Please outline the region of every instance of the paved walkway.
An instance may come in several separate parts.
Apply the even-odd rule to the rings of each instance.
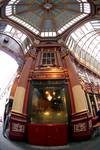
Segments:
[[[80,142],[69,143],[69,144],[65,146],[51,147],[43,147],[30,145],[22,142],[17,142],[11,141],[7,139],[4,138],[2,134],[2,123],[0,123],[0,150],[100,150],[100,136],[98,136],[94,138],[91,139],[91,140]]]

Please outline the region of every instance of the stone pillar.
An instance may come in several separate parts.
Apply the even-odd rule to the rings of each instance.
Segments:
[[[74,99],[75,111],[72,115],[72,131],[73,131],[72,135],[75,140],[80,140],[84,139],[89,138],[91,134],[92,124],[91,116],[89,116],[88,110],[88,106],[86,98],[85,93],[80,84],[77,72],[76,71],[74,63],[71,60],[71,58],[68,54],[65,58],[66,64],[66,66],[68,70],[69,77],[72,90],[73,98]]]
[[[10,123],[10,127],[9,138],[13,140],[25,140],[26,138],[26,132],[27,118],[26,114],[23,114],[24,96],[25,97],[26,88],[29,75],[29,74],[33,60],[32,57],[28,57],[25,63],[19,79],[18,85],[16,89],[15,95],[14,96],[14,100],[11,114]]]

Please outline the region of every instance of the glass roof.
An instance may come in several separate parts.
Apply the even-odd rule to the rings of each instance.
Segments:
[[[54,37],[62,33],[71,26],[90,14],[90,5],[88,1],[86,0],[47,0],[27,0],[10,0],[5,8],[5,15],[9,18],[17,22],[22,25],[28,29],[32,32],[42,37]]]
[[[15,28],[12,26],[8,24],[4,23],[1,22],[0,25],[0,34],[3,35],[7,35],[11,37],[17,41],[19,43],[23,50],[24,54],[28,52],[27,51],[31,48],[32,44],[32,42],[28,36],[26,35],[21,31],[20,31],[16,28]]]
[[[66,44],[72,53],[80,60],[80,62],[84,63],[84,64],[95,71],[99,74],[100,74],[100,20],[93,20],[89,22],[84,24],[84,25],[79,28],[72,33],[66,41],[67,41]]]

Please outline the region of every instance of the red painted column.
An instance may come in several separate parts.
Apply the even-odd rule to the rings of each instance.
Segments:
[[[16,89],[15,95],[14,96],[14,100],[12,110],[10,122],[10,127],[9,138],[15,140],[25,140],[26,132],[27,118],[26,114],[23,114],[24,96],[25,97],[26,88],[29,74],[33,60],[33,58],[32,57],[28,57],[25,63],[19,79],[18,85]]]
[[[21,73],[19,81],[18,86],[16,90],[15,97],[14,98],[13,111],[19,113],[23,113],[23,108],[24,100],[25,92],[27,84],[29,73],[33,60],[32,57],[28,57],[26,62]]]
[[[19,78],[17,77],[16,77],[11,88],[10,95],[9,99],[14,100],[14,96],[16,91],[17,85],[18,87],[18,82]]]
[[[75,113],[75,104],[73,95],[72,90],[71,86],[72,88],[71,83],[68,78],[68,90],[70,98],[71,110],[72,114]],[[67,70],[68,73],[67,62],[66,64],[66,59],[64,59],[62,60],[64,69],[65,72]]]
[[[69,81],[68,82],[68,89],[70,98],[71,110],[72,114],[75,113],[75,105],[73,95],[71,85]]]
[[[27,112],[28,99],[29,92],[30,84],[30,79],[27,83],[26,89],[24,102],[23,107],[23,113],[26,114]]]
[[[74,64],[71,59],[69,55],[68,55],[64,58],[66,62],[66,68],[67,66],[70,82],[70,83],[72,90],[73,97],[74,103],[75,111],[72,115],[72,129],[73,133],[72,134],[74,135],[72,135],[75,140],[81,140],[89,138],[91,135],[92,127],[92,123],[91,116],[89,116],[88,112],[88,108],[87,101],[85,95],[85,93],[80,84],[78,77],[78,75],[75,68]]]

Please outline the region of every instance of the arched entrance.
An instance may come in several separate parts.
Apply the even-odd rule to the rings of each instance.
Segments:
[[[6,106],[6,117],[5,115],[6,122],[4,122],[4,126],[7,127],[7,119],[6,119],[8,111],[9,111],[8,107],[9,107],[7,100],[7,99],[9,96],[11,87],[13,82],[15,78],[18,67],[18,64],[15,59],[10,56],[4,52],[2,51],[0,51],[0,67],[1,65],[0,70],[0,108],[1,106],[0,111],[0,121],[1,123],[4,119],[4,114],[5,108]]]

